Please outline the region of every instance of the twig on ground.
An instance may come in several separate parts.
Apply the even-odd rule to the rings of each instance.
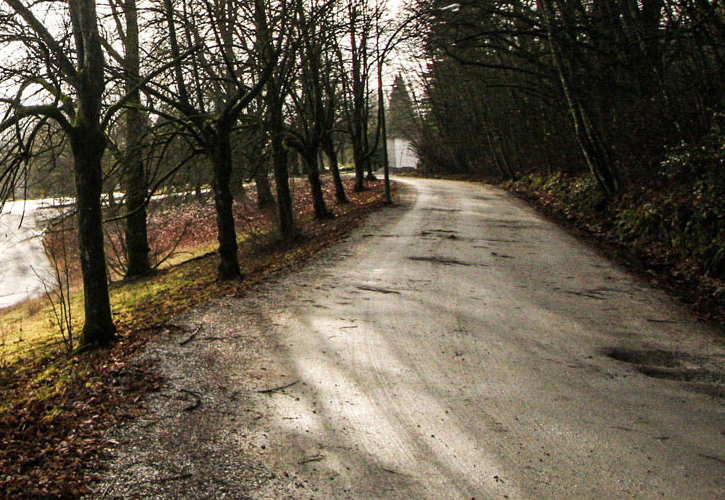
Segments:
[[[192,340],[201,330],[204,324],[200,324],[195,330],[195,331],[190,334],[187,338],[179,342],[179,345],[184,345]]]
[[[119,477],[115,477],[106,487],[99,498],[99,500],[103,500],[113,488],[115,485]]]
[[[415,477],[410,474],[409,474],[391,469],[383,467],[381,467],[381,470],[392,474],[410,477]]]
[[[263,394],[268,394],[280,392],[285,389],[293,386],[299,382],[299,380],[296,380],[288,384],[268,389],[260,390],[256,392]]]
[[[308,463],[320,461],[327,457],[324,455],[319,454],[302,460],[297,463],[300,465],[306,464]]]

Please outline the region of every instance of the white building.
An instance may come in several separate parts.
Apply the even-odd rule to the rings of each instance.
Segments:
[[[404,138],[398,137],[389,137],[387,141],[388,157],[389,167],[393,169],[417,169],[418,160],[417,156],[410,141]]]

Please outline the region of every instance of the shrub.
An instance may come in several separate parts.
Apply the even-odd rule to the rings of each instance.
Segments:
[[[714,278],[725,278],[725,135],[718,129],[696,144],[678,146],[669,151],[661,164],[659,177],[650,185],[630,185],[629,190],[608,202],[591,176],[571,176],[561,173],[546,176],[531,174],[512,184],[514,188],[537,198],[541,204],[598,232],[605,231],[613,238],[626,243],[645,256],[657,255],[658,260],[668,262],[689,260],[694,262],[701,273]]]

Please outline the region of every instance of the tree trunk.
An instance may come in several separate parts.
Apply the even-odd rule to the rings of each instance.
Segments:
[[[312,193],[315,218],[319,220],[326,219],[333,217],[333,214],[327,209],[324,198],[317,160],[316,150],[303,155],[307,172],[308,181],[309,181]]]
[[[365,174],[364,153],[362,147],[357,139],[353,137],[353,152],[355,172],[355,181],[354,192],[361,192],[365,190],[364,180]]]
[[[262,209],[272,207],[275,205],[275,200],[271,190],[268,174],[268,166],[265,161],[265,164],[261,165],[257,168],[254,176],[257,194],[257,202],[258,208]]]
[[[300,155],[294,151],[290,152],[291,156],[290,165],[292,174],[295,176],[301,176],[303,172],[300,159]]]
[[[387,125],[385,109],[384,95],[383,91],[382,76],[383,61],[380,57],[380,53],[378,52],[379,61],[377,67],[378,93],[379,133],[382,137],[382,145],[385,193],[385,203],[389,205],[392,204],[392,199],[390,185],[390,169],[387,143],[388,137]]]
[[[281,135],[279,132],[272,131],[271,138],[273,168],[276,188],[278,213],[278,223],[280,234],[283,240],[290,241],[295,238],[296,232],[294,222],[291,193],[289,186],[289,173],[287,163],[287,157]]]
[[[360,55],[360,46],[366,49],[366,33],[361,33],[361,41],[358,45],[356,33],[356,25],[357,13],[355,9],[351,9],[350,14],[350,31],[352,75],[352,122],[349,127],[353,149],[353,155],[355,170],[355,183],[354,192],[361,192],[365,190],[364,181],[365,167],[364,163],[365,157],[365,153],[363,140],[364,102],[365,100],[362,61]]]
[[[232,153],[229,130],[221,130],[211,132],[213,147],[212,155],[213,169],[213,187],[215,203],[220,262],[218,269],[218,278],[224,280],[241,279],[242,277],[237,254],[238,250],[233,212],[233,198],[230,187],[232,168]]]
[[[102,191],[102,172],[101,161],[105,147],[105,136],[97,126],[87,126],[79,125],[72,131],[70,139],[74,160],[74,168],[77,198],[76,203],[81,267],[84,291],[84,307],[85,321],[82,332],[79,347],[109,345],[116,337],[116,330],[112,320],[107,280],[102,223],[101,197]]]
[[[236,158],[232,154],[232,167],[230,179],[230,191],[234,199],[239,200],[243,202],[247,200],[247,194],[244,183],[245,181],[245,176],[244,167],[238,157]]]
[[[147,192],[143,162],[140,152],[135,146],[127,150],[125,185],[126,184],[125,204],[126,208],[126,225],[125,229],[127,252],[127,260],[126,279],[146,274],[150,271],[151,267],[149,257],[150,250],[147,235],[147,223],[146,202]],[[134,139],[140,140],[136,133],[131,133],[127,135],[127,141]],[[131,117],[127,115],[128,128],[133,129]]]
[[[362,148],[364,152],[364,166],[366,173],[366,181],[376,181],[377,179],[374,175],[372,171],[372,153],[371,148],[369,142],[369,138],[368,134],[369,132],[368,125],[367,112],[368,108],[365,105],[365,118],[363,122],[362,131],[363,136],[362,139]]]
[[[140,94],[138,90],[132,92],[138,80],[140,72],[139,38],[136,0],[125,0],[124,13],[126,24],[125,55],[125,69],[127,73],[125,84],[127,92],[131,92],[125,113],[126,121],[126,148],[124,164],[126,223],[125,231],[127,254],[126,279],[146,274],[151,270],[149,258],[150,250],[147,235],[146,206],[147,188],[142,147],[145,124],[140,110],[141,104]]]
[[[102,189],[102,158],[106,145],[106,139],[102,129],[100,112],[105,84],[104,71],[105,61],[98,31],[96,7],[94,0],[78,0],[68,2],[77,49],[83,51],[83,58],[78,61],[77,106],[73,125],[68,129],[73,157],[77,199],[76,200],[81,268],[84,290],[84,308],[85,321],[80,340],[80,347],[109,345],[116,337],[116,330],[112,320],[107,280],[102,223],[101,195]]]
[[[345,192],[344,186],[340,174],[337,156],[332,138],[326,133],[322,140],[322,145],[330,164],[330,168],[335,186],[336,201],[340,204],[345,204],[349,202]]]
[[[200,178],[197,176],[195,176],[194,183],[194,195],[197,202],[202,203],[204,198],[201,182]]]
[[[296,237],[294,222],[292,201],[289,183],[289,173],[287,161],[287,154],[283,140],[283,122],[282,101],[279,95],[279,88],[273,76],[268,81],[265,95],[269,112],[269,129],[272,163],[276,189],[278,214],[278,224],[280,235],[284,241],[290,241]]]
[[[367,171],[366,180],[370,182],[374,181],[378,180],[377,179],[372,170],[372,162],[370,157],[366,161],[366,169]]]

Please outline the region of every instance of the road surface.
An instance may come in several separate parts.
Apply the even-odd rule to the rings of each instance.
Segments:
[[[720,335],[695,320],[666,296],[621,270],[517,200],[496,189],[463,182],[400,179],[400,206],[380,212],[351,238],[305,266],[269,282],[247,298],[222,300],[179,320],[195,336],[167,337],[153,348],[170,383],[148,404],[157,414],[118,437],[113,481],[101,486],[108,497],[132,495],[275,498],[529,498],[725,498],[725,348]]]
[[[28,299],[34,298],[45,293],[46,287],[53,289],[55,281],[52,267],[44,251],[41,239],[43,221],[38,209],[44,200],[29,200],[25,202],[7,202],[0,213],[0,309],[10,306]]]

